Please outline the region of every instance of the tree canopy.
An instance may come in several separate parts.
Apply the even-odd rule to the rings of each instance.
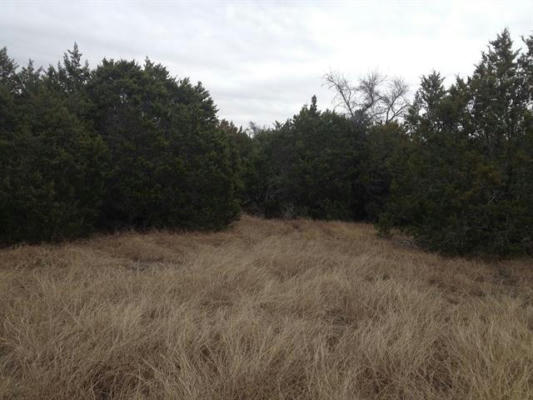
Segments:
[[[336,72],[325,75],[326,82],[337,95],[339,111],[319,110],[315,95],[296,115],[269,128],[242,129],[231,122],[217,119],[217,106],[202,84],[173,77],[165,67],[146,59],[142,65],[134,61],[105,59],[93,70],[84,60],[77,46],[66,52],[61,62],[44,70],[30,62],[20,69],[4,49],[0,50],[0,242],[4,244],[73,238],[96,231],[128,228],[221,229],[238,217],[240,209],[267,217],[300,217],[375,222],[384,235],[397,228],[411,234],[422,246],[448,254],[492,254],[505,255],[533,253],[533,36],[523,39],[523,49],[516,49],[506,29],[489,44],[471,75],[447,85],[438,70],[423,76],[412,100],[404,81],[371,73],[354,84]]]
[[[89,69],[76,45],[56,67],[51,66],[45,71],[35,68],[31,62],[20,70],[3,48],[0,54],[0,240],[5,243],[57,240],[82,236],[93,231],[126,228],[184,228],[219,229],[235,219],[239,212],[236,191],[239,171],[233,168],[229,138],[218,125],[215,105],[208,92],[200,83],[194,85],[187,79],[178,80],[170,76],[165,67],[146,60],[143,67],[132,61],[104,59],[96,69]]]

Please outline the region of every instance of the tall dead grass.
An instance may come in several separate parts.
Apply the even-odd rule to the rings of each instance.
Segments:
[[[27,246],[0,251],[0,399],[439,399],[533,399],[533,267],[531,260],[489,263],[475,260],[447,259],[419,251],[402,240],[380,240],[368,225],[332,222],[290,221],[267,221],[246,216],[226,232],[210,234],[127,233],[61,245]]]

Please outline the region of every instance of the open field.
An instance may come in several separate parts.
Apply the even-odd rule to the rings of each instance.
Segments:
[[[370,225],[332,222],[268,221],[245,216],[228,231],[210,234],[126,233],[60,245],[29,246],[0,250],[0,398],[5,399],[450,399],[533,399],[533,261],[527,259],[502,262],[443,258],[416,250],[406,239],[381,240]]]

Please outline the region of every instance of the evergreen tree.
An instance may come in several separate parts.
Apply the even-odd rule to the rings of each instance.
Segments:
[[[513,48],[509,33],[505,30],[490,45],[471,77],[465,81],[460,79],[445,92],[439,74],[433,74],[424,78],[406,122],[412,141],[412,150],[409,155],[405,173],[397,175],[392,185],[392,195],[388,202],[387,211],[381,217],[382,228],[392,225],[400,226],[414,234],[421,244],[436,250],[452,253],[493,253],[502,254],[531,251],[532,213],[531,209],[532,199],[530,194],[531,160],[528,152],[531,147],[528,137],[528,91],[526,83],[527,57],[518,58],[518,53]]]
[[[34,242],[42,240],[55,240],[83,235],[93,230],[103,193],[103,172],[100,167],[106,153],[104,144],[98,137],[85,130],[83,125],[76,116],[69,112],[65,99],[47,88],[42,79],[40,69],[35,69],[31,62],[18,73],[3,74],[0,83],[0,92],[7,102],[2,101],[0,120],[7,121],[0,130],[1,169],[0,174],[0,241],[7,243],[22,241]],[[9,70],[14,63],[4,56],[2,63],[2,71]]]
[[[86,89],[91,73],[88,62],[82,62],[82,54],[79,50],[78,45],[74,43],[73,49],[66,52],[63,57],[63,62],[58,64],[56,68],[50,66],[46,72],[46,83],[51,89],[61,93],[62,96],[67,99],[67,103],[70,111],[77,115],[85,124],[89,123],[90,119],[89,114],[92,108],[92,104],[87,94]]]
[[[278,124],[275,129],[255,136],[254,141],[259,145],[262,155],[257,158],[257,168],[262,181],[254,186],[256,193],[261,193],[263,210],[264,214],[270,217],[277,216],[302,216],[327,219],[360,219],[366,214],[363,202],[364,190],[358,179],[360,164],[362,132],[352,124],[348,118],[329,111],[321,112],[317,110],[316,97],[312,97],[310,106],[304,106],[299,113],[283,124]]]
[[[216,109],[207,91],[200,84],[192,86],[187,79],[175,81],[164,67],[147,60],[143,68],[134,62],[105,60],[94,72],[88,85],[88,92],[94,105],[93,121],[96,128],[110,148],[112,161],[107,184],[107,194],[102,216],[102,224],[109,227],[132,226],[143,228],[153,227],[221,228],[233,219],[239,211],[235,195],[236,176],[231,164],[231,157],[228,139],[217,127]]]

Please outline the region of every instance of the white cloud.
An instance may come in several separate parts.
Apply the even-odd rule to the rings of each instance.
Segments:
[[[515,39],[533,33],[533,5],[532,1],[372,1],[328,2],[219,1],[161,2],[99,1],[83,2],[61,1],[26,2],[19,0],[4,0],[0,5],[0,46],[7,46],[10,55],[23,64],[30,56],[39,65],[54,64],[76,40],[93,67],[104,57],[143,60],[146,56],[167,66],[174,75],[202,81],[212,94],[220,110],[219,115],[240,124],[253,120],[261,124],[267,124],[290,117],[316,93],[321,107],[331,107],[332,94],[323,86],[322,75],[331,70],[337,70],[354,79],[375,68],[386,74],[404,77],[415,90],[420,76],[436,68],[449,78],[470,73],[488,42],[505,27],[509,28]]]

